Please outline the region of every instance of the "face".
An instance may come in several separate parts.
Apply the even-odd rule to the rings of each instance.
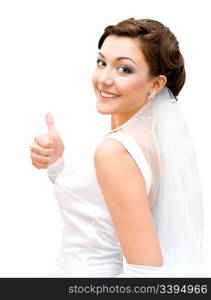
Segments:
[[[135,38],[126,37],[111,35],[109,35],[105,40],[97,56],[97,64],[92,76],[92,83],[97,100],[96,107],[97,111],[103,114],[109,114],[121,118],[123,123],[124,122],[140,109],[144,105],[149,101],[147,97],[152,87],[152,80],[149,75],[149,67],[140,48],[140,41]]]

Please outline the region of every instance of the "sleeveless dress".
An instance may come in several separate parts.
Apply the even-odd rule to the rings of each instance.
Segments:
[[[177,236],[174,244],[165,240],[165,232],[156,225],[159,215],[153,213],[154,205],[159,188],[159,179],[158,175],[156,155],[152,158],[153,164],[153,169],[150,164],[145,152],[144,147],[140,147],[132,135],[126,131],[122,130],[112,130],[109,134],[104,136],[102,140],[111,138],[122,144],[125,147],[136,163],[145,180],[146,189],[151,205],[152,214],[157,231],[158,236],[161,242],[161,248],[164,259],[164,265],[159,267],[132,265],[128,264],[124,258],[117,234],[109,212],[101,189],[96,176],[94,162],[94,154],[97,144],[92,147],[92,148],[82,160],[75,163],[70,166],[65,165],[63,156],[53,164],[47,168],[47,172],[49,179],[53,183],[54,191],[63,218],[64,224],[62,243],[57,259],[56,263],[52,270],[47,276],[64,277],[201,277],[208,276],[205,262],[203,256],[201,245],[196,242],[197,233],[191,229],[189,233],[190,237],[190,242],[186,248],[181,251],[179,241],[177,246]],[[134,120],[134,116],[119,128],[122,129],[129,123]],[[180,226],[178,216],[178,222],[175,226]],[[181,214],[175,210],[175,214]],[[173,229],[170,234],[174,235]],[[188,213],[185,217],[189,218]]]

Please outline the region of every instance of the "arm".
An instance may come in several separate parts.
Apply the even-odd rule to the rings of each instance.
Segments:
[[[121,246],[128,265],[139,265],[153,267],[160,267],[163,263],[162,255],[155,229],[145,188],[144,179],[134,160],[123,146],[119,143],[113,140],[105,140],[96,149],[94,157],[96,171],[96,175],[100,185],[118,235]]]

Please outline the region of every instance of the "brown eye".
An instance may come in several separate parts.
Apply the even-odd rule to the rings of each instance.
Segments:
[[[122,68],[124,73],[128,73],[126,74],[131,73],[132,73],[132,70],[130,69],[126,66],[122,66],[118,69],[121,69]]]
[[[104,63],[101,59],[97,59],[96,63],[97,63],[98,66],[102,66]],[[101,63],[103,64],[100,64]]]

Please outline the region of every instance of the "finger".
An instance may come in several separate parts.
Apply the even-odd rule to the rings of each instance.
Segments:
[[[48,164],[50,163],[50,157],[40,155],[34,152],[31,152],[31,158],[34,162],[35,161],[39,163]]]
[[[49,132],[54,134],[56,132],[54,120],[52,114],[49,112],[47,112],[45,118],[46,116],[46,122]]]
[[[40,155],[45,156],[52,156],[54,152],[54,148],[45,148],[41,147],[37,144],[33,144],[30,146],[31,152],[33,152]]]
[[[38,169],[44,169],[48,168],[48,165],[46,164],[40,163],[32,160],[32,165]]]
[[[48,135],[38,135],[40,136],[35,136],[34,141],[36,143],[42,147],[47,148],[52,148],[53,146],[53,144],[52,137],[51,137]]]

